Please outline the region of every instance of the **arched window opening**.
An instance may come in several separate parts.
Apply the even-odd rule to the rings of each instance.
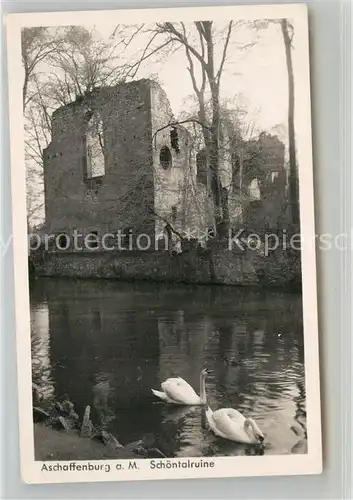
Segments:
[[[275,182],[276,178],[277,180],[279,176],[279,172],[277,171],[272,171],[271,174],[271,179],[272,183]]]
[[[257,178],[253,178],[249,185],[249,195],[252,200],[258,200],[261,198],[261,194],[258,180]]]
[[[196,162],[197,174],[196,178],[197,182],[202,184],[207,185],[207,161],[206,154],[204,150],[202,150],[197,153],[196,158]]]
[[[162,168],[166,170],[170,168],[172,164],[172,156],[170,150],[167,146],[163,146],[160,151],[160,163],[162,167]]]
[[[86,137],[86,141],[85,170],[84,174],[85,180],[100,178],[105,175],[105,166],[104,143],[104,139],[103,122],[98,114],[93,114],[88,123]]]

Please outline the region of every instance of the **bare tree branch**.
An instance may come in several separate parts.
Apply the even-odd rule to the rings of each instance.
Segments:
[[[161,24],[157,24],[157,25],[160,29],[161,34],[162,33],[169,33],[175,36],[175,40],[176,40],[183,44],[199,61],[201,65],[206,67],[206,63],[202,56],[192,45],[188,43],[188,40],[184,37],[182,33],[178,31],[172,23],[168,23]]]
[[[125,75],[133,79],[136,75],[141,66],[142,62],[149,58],[171,43],[172,41],[171,39],[162,44],[148,53],[147,52],[152,43],[156,37],[157,37],[158,33],[155,33],[151,39],[150,39],[143,52],[142,55],[137,62],[130,66],[129,67],[128,65],[129,69]]]
[[[166,129],[167,128],[180,125],[187,123],[194,123],[198,124],[203,128],[210,130],[210,127],[200,121],[200,120],[192,118],[187,119],[179,121],[173,121],[162,127],[156,130],[152,137],[152,141],[153,141],[158,133]]]
[[[220,79],[223,69],[224,64],[226,59],[227,51],[229,43],[233,25],[233,21],[230,21],[228,27],[227,35],[225,41],[223,49],[222,57],[220,65],[216,75],[217,86],[220,82]]]

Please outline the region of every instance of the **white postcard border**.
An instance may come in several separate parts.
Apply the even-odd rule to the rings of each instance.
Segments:
[[[157,9],[141,9],[106,11],[11,14],[6,17],[7,43],[7,59],[9,90],[10,135],[12,182],[13,238],[18,381],[21,464],[22,479],[28,483],[88,482],[96,481],[147,480],[189,478],[267,476],[302,474],[319,474],[322,470],[322,452],[318,336],[316,267],[311,128],[310,78],[307,8],[305,4],[277,4],[222,7],[200,7]],[[214,467],[193,469],[189,468],[151,469],[149,459],[133,460],[140,468],[117,470],[116,465],[125,461],[76,461],[81,464],[105,463],[110,465],[111,472],[42,471],[43,462],[34,461],[34,443],[32,413],[30,324],[29,315],[29,293],[27,251],[26,194],[24,160],[24,139],[21,80],[21,27],[51,25],[112,24],[116,17],[118,23],[155,22],[159,20],[193,20],[207,18],[216,20],[290,18],[296,21],[296,50],[303,54],[301,70],[295,74],[297,91],[296,112],[297,122],[296,133],[298,148],[300,155],[299,178],[302,248],[303,311],[308,448],[307,455],[224,457],[202,458],[203,461],[214,462]],[[162,459],[162,461],[172,463],[182,459]],[[189,460],[201,461],[200,457]],[[71,463],[60,461],[61,465]]]

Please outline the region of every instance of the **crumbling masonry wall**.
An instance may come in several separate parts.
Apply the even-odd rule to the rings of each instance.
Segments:
[[[47,230],[54,233],[64,232],[70,234],[75,228],[84,235],[94,231],[100,234],[130,227],[137,231],[142,224],[145,232],[154,232],[154,223],[148,215],[154,207],[154,196],[151,137],[151,103],[150,82],[144,80],[109,88],[100,89],[54,112],[52,122],[52,142],[44,152],[44,167],[46,222]],[[95,114],[102,121],[104,159],[104,176],[87,178],[87,136],[90,120]]]

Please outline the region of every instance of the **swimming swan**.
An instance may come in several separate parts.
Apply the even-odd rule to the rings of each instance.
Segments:
[[[176,378],[169,378],[161,384],[162,391],[159,391],[152,389],[152,393],[167,403],[182,405],[201,405],[206,404],[206,396],[205,381],[208,372],[207,369],[203,369],[200,374],[200,396],[198,396],[194,389],[186,381],[180,377]]]
[[[209,406],[206,410],[206,417],[209,427],[214,433],[216,435],[225,439],[241,443],[254,444],[258,444],[264,442],[264,436],[260,429],[252,418],[246,418],[237,410],[230,408],[223,408],[213,412]]]

